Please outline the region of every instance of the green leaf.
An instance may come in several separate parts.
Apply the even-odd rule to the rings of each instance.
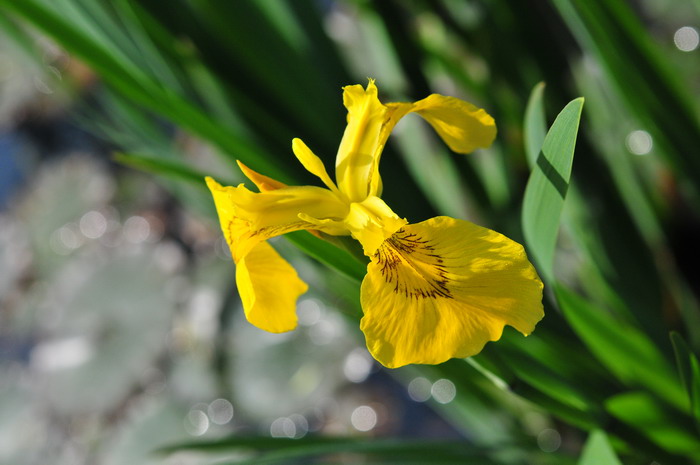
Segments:
[[[593,354],[621,381],[631,386],[644,386],[672,405],[681,410],[688,410],[682,399],[684,394],[673,371],[655,345],[637,328],[619,321],[595,307],[581,297],[558,284],[555,289],[556,298],[564,316],[574,330]]]
[[[217,146],[226,157],[239,159],[254,169],[286,182],[290,180],[289,174],[274,163],[251,141],[219,123],[172,89],[165,88],[117,50],[112,50],[99,41],[93,40],[88,28],[81,28],[70,22],[70,17],[61,16],[48,7],[34,0],[24,0],[20,2],[0,0],[0,5],[17,13],[54,38],[65,48],[81,58],[111,86],[129,100],[152,110],[189,130]]]
[[[593,412],[596,406],[594,402],[582,393],[580,389],[555,370],[523,351],[503,343],[499,348],[499,353],[508,361],[509,365],[518,377],[552,398],[576,410],[587,413]]]
[[[579,98],[570,102],[559,114],[547,134],[526,188],[523,205],[522,220],[523,230],[528,248],[541,272],[547,280],[553,281],[553,258],[561,212],[566,194],[568,189],[578,129],[584,98]]]
[[[649,131],[653,138],[655,150],[665,157],[669,165],[680,178],[689,178],[687,190],[697,199],[700,171],[700,158],[686,156],[695,151],[700,132],[697,116],[697,100],[690,91],[690,87],[684,84],[679,68],[649,31],[643,20],[627,1],[620,0],[553,0],[552,3],[558,11],[579,43],[595,60],[601,75],[615,85],[616,93],[623,98],[630,111],[645,130]]]
[[[622,465],[617,457],[609,442],[606,433],[600,430],[593,430],[590,434],[584,446],[578,465]]]
[[[545,86],[545,82],[539,82],[533,89],[531,93],[527,104],[524,121],[524,134],[525,152],[530,169],[534,167],[541,150],[546,134],[546,120],[544,108],[543,97]]]
[[[692,457],[696,460],[700,459],[700,440],[694,432],[693,425],[689,418],[670,410],[663,404],[646,392],[627,392],[608,399],[605,403],[606,409],[615,417],[635,429],[655,443],[671,453],[681,454]]]
[[[366,266],[350,253],[317,237],[306,231],[297,231],[288,233],[283,236],[308,255],[329,266],[346,276],[358,282],[362,281],[366,273]]]
[[[680,334],[674,331],[670,335],[674,350],[679,373],[683,385],[687,392],[691,412],[695,420],[696,426],[700,432],[700,364],[697,358]]]
[[[247,458],[221,463],[240,464],[264,464],[289,463],[291,459],[311,458],[344,453],[366,454],[371,457],[394,461],[400,459],[398,463],[427,464],[432,463],[459,464],[478,460],[478,463],[490,464],[494,462],[488,458],[491,449],[475,446],[463,441],[449,441],[382,439],[373,438],[369,439],[357,438],[308,437],[297,439],[258,437],[231,437],[217,440],[178,444],[159,450],[165,454],[183,450],[192,450],[208,452],[220,452],[225,451],[254,453],[254,458]]]
[[[113,159],[117,162],[142,171],[158,175],[163,175],[168,177],[187,181],[205,188],[204,178],[208,175],[207,174],[196,170],[183,163],[152,156],[138,154],[117,152],[113,154]],[[222,181],[226,185],[233,185],[233,183]]]

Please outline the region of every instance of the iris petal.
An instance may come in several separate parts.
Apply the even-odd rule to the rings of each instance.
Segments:
[[[287,186],[259,193],[255,193],[240,185],[236,187],[224,187],[209,177],[205,179],[214,199],[222,230],[236,262],[241,259],[256,245],[267,239],[297,230],[324,230],[317,224],[311,223],[300,218],[300,214],[319,219],[341,219],[348,213],[348,206],[329,190],[311,186],[291,187]],[[329,225],[329,234],[338,234],[337,225]]]
[[[374,81],[370,80],[366,90],[359,85],[348,86],[344,88],[344,103],[348,111],[347,119],[348,123],[339,148],[336,160],[336,175],[339,189],[353,202],[360,202],[369,196],[377,196],[381,194],[381,180],[378,169],[382,151],[392,130],[399,120],[409,113],[416,112],[429,123],[452,150],[459,153],[469,153],[478,148],[488,147],[494,140],[496,133],[496,127],[493,118],[486,111],[460,99],[434,94],[414,103],[405,102],[382,104],[378,98],[378,92]]]
[[[452,97],[448,97],[436,94],[432,94],[426,98],[415,103],[411,111],[414,111],[427,120],[450,148],[457,153],[469,153],[478,148],[485,148],[491,145],[496,135],[496,128],[494,119],[483,110],[468,102]]]
[[[331,179],[327,172],[323,163],[318,156],[315,155],[301,139],[295,138],[292,143],[293,152],[297,158],[302,164],[306,170],[318,177],[331,191],[337,192],[338,189]]]
[[[361,289],[361,301],[364,314],[361,324],[369,351],[385,366],[393,368],[412,363],[438,364],[454,357],[468,357],[481,351],[486,342],[500,339],[504,325],[510,325],[527,336],[543,316],[541,281],[526,256],[522,246],[500,234],[465,221],[444,217],[437,217],[418,224],[405,226],[382,244],[373,257]]]
[[[236,283],[247,320],[255,326],[266,331],[276,333],[293,330],[297,326],[296,307],[296,302],[299,296],[307,291],[308,287],[298,276],[293,267],[286,261],[266,242],[260,242],[248,254],[237,263],[236,272]]]
[[[286,185],[280,182],[262,174],[258,173],[245,165],[241,162],[237,160],[237,164],[246,177],[254,183],[258,188],[262,192],[274,190],[286,187]]]
[[[387,109],[379,100],[377,96],[377,88],[371,79],[366,90],[359,85],[348,86],[344,88],[344,104],[348,110],[347,121],[347,126],[340,144],[336,160],[336,178],[340,190],[346,194],[351,201],[360,202],[366,198],[368,193],[376,159],[383,146],[380,137],[386,118]]]

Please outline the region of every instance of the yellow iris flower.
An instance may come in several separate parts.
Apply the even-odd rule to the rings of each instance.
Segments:
[[[252,192],[243,185],[225,188],[209,177],[205,180],[213,195],[222,228],[236,264],[236,282],[248,322],[270,332],[290,331],[296,327],[296,300],[308,288],[293,269],[265,240],[295,230],[321,231],[331,235],[349,235],[360,242],[370,261],[361,288],[361,303],[364,315],[360,323],[369,351],[383,365],[392,368],[414,363],[437,364],[454,357],[468,357],[481,351],[486,342],[499,340],[505,325],[510,325],[527,336],[543,316],[542,284],[521,245],[496,232],[462,220],[441,216],[412,225],[396,214],[380,197],[382,185],[378,170],[381,153],[392,129],[403,116],[413,112],[426,119],[454,152],[466,153],[491,144],[496,134],[495,122],[484,110],[459,99],[435,94],[414,103],[380,103],[374,81],[370,80],[366,89],[359,85],[344,87],[344,104],[348,111],[347,124],[336,158],[336,184],[329,176],[321,160],[299,139],[293,139],[292,150],[305,168],[320,179],[326,187],[287,186],[238,164],[260,192]]]

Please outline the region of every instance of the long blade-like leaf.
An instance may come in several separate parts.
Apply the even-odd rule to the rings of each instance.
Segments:
[[[560,113],[548,132],[527,185],[523,205],[522,218],[523,230],[527,246],[544,277],[551,281],[553,277],[553,258],[561,212],[569,183],[577,134],[584,98],[579,98],[570,102]]]
[[[536,165],[537,158],[540,153],[546,134],[546,123],[543,99],[545,83],[541,82],[534,87],[530,95],[527,105],[524,120],[524,135],[525,151],[528,163],[531,169]]]

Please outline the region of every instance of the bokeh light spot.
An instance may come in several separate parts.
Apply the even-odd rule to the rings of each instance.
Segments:
[[[453,382],[447,379],[440,379],[433,384],[431,389],[431,393],[434,399],[439,403],[446,404],[450,402],[455,398],[456,394],[456,388]]]
[[[205,413],[201,410],[197,409],[193,409],[186,415],[184,423],[185,429],[189,434],[196,436],[200,436],[204,434],[209,428],[209,419]]]
[[[144,242],[149,237],[150,231],[150,226],[147,220],[140,216],[131,216],[125,222],[123,228],[123,233],[126,240],[131,243],[136,244]]]
[[[431,394],[432,383],[427,379],[423,377],[417,377],[410,382],[408,386],[408,392],[409,396],[413,401],[420,402],[426,402],[430,398]]]
[[[377,413],[372,407],[366,406],[359,406],[351,413],[351,423],[353,427],[359,431],[365,432],[373,429],[377,423]]]
[[[548,428],[541,431],[537,437],[537,441],[538,445],[542,451],[547,452],[555,452],[560,448],[561,444],[561,436],[558,431]]]
[[[700,35],[696,29],[688,26],[685,26],[678,29],[674,34],[674,43],[678,49],[685,52],[689,52],[693,51],[697,48],[700,43]]]
[[[651,136],[647,131],[641,130],[635,130],[628,135],[626,139],[626,146],[631,153],[638,155],[644,155],[649,153],[653,147],[653,140]]]
[[[360,348],[356,348],[346,356],[343,367],[343,371],[346,378],[350,381],[356,383],[361,383],[369,376],[372,366],[372,359],[368,352],[364,349]]]
[[[107,221],[104,215],[97,211],[89,211],[82,216],[79,223],[81,233],[86,237],[90,239],[97,239],[104,235],[107,230]]]
[[[295,422],[291,419],[287,417],[280,417],[273,421],[270,427],[270,433],[272,437],[278,437],[295,438],[297,429]]]
[[[212,423],[219,425],[223,425],[229,423],[232,419],[234,415],[234,409],[232,404],[227,399],[219,398],[210,403],[207,409],[207,413]]]
[[[322,315],[322,309],[318,300],[310,298],[299,301],[297,308],[297,312],[299,324],[305,326],[312,326],[318,322]]]

